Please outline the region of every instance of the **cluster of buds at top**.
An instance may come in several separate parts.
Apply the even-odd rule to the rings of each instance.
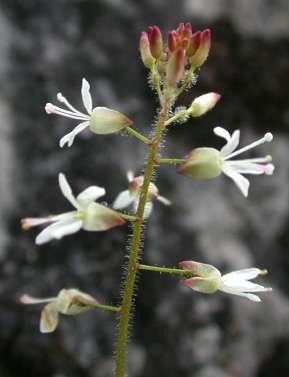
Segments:
[[[211,45],[211,33],[209,29],[193,32],[190,23],[181,23],[176,30],[170,31],[168,37],[168,42],[164,44],[162,35],[160,29],[156,26],[149,27],[147,31],[142,33],[140,41],[140,49],[142,61],[146,67],[152,70],[156,66],[160,76],[166,76],[167,81],[170,86],[175,86],[185,77],[186,69],[193,71],[200,67],[204,63],[208,56]]]

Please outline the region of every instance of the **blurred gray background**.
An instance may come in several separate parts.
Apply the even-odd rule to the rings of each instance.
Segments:
[[[232,130],[240,128],[243,145],[269,131],[274,133],[276,141],[259,149],[259,155],[272,153],[276,167],[274,177],[252,177],[249,199],[245,199],[230,180],[223,176],[212,181],[198,182],[177,175],[173,167],[161,167],[158,176],[158,185],[162,194],[175,202],[171,209],[158,205],[149,223],[144,251],[144,262],[175,267],[180,260],[191,259],[213,264],[224,272],[252,266],[266,267],[271,273],[261,282],[274,288],[273,293],[264,295],[261,305],[244,299],[219,293],[211,296],[202,295],[181,287],[176,278],[147,272],[140,275],[129,352],[129,377],[254,377],[289,375],[289,282],[288,225],[289,203],[288,127],[289,121],[289,4],[287,0],[97,0],[93,1],[53,0],[0,0],[0,212],[0,377],[112,377],[116,322],[114,314],[98,311],[74,317],[62,317],[58,330],[50,335],[41,335],[38,330],[40,307],[22,307],[16,300],[24,292],[37,296],[55,295],[62,287],[78,287],[104,302],[117,304],[127,256],[126,248],[129,226],[102,233],[80,233],[37,248],[34,239],[39,230],[22,233],[18,222],[22,216],[38,216],[70,210],[57,185],[57,173],[65,171],[76,193],[93,183],[107,188],[106,202],[111,203],[118,192],[126,187],[125,170],[142,171],[145,148],[132,138],[114,135],[101,137],[82,132],[71,149],[59,149],[58,139],[75,125],[73,121],[47,116],[43,109],[47,100],[54,102],[59,90],[77,107],[81,106],[80,87],[82,76],[90,81],[95,105],[118,109],[134,119],[137,129],[147,135],[155,115],[156,99],[147,86],[146,74],[138,55],[138,36],[148,25],[158,24],[165,32],[176,27],[179,22],[192,22],[195,29],[210,27],[213,33],[213,45],[209,59],[201,71],[197,85],[181,99],[181,104],[189,104],[196,95],[217,90],[224,97],[215,109],[203,118],[171,129],[166,140],[166,156],[182,156],[194,147],[205,145],[218,147],[223,144],[211,132],[217,124]]]

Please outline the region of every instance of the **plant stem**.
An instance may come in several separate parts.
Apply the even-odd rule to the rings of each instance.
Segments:
[[[181,164],[186,162],[188,160],[184,159],[180,159],[170,158],[166,158],[164,159],[160,159],[156,162],[159,164]]]
[[[147,265],[139,264],[138,269],[139,267],[139,270],[151,271],[155,272],[172,274],[182,276],[180,277],[189,278],[193,276],[193,275],[192,271],[188,270],[178,269],[174,268],[170,268],[155,266],[151,266]]]
[[[130,127],[126,127],[126,131],[132,135],[133,136],[140,140],[142,142],[146,144],[150,144],[150,140],[132,128]]]
[[[133,215],[129,215],[125,213],[115,211],[122,217],[122,218],[129,221],[134,222],[138,220],[138,217]]]
[[[178,92],[177,97],[179,97],[188,87],[192,81],[194,77],[194,73],[196,69],[194,66],[191,66],[190,70],[188,71],[187,75],[183,84],[180,88]]]
[[[175,122],[179,119],[185,116],[187,116],[187,118],[188,118],[190,114],[188,113],[188,109],[185,109],[185,110],[177,112],[177,113],[166,121],[165,125],[167,126]]]
[[[133,223],[133,231],[130,248],[130,253],[127,271],[125,279],[125,283],[120,314],[120,319],[118,333],[116,355],[116,362],[115,377],[124,377],[126,368],[126,352],[128,340],[128,333],[135,288],[135,283],[141,249],[141,238],[144,220],[143,216],[147,199],[150,182],[152,181],[155,169],[155,162],[159,156],[159,152],[160,144],[168,115],[171,106],[172,100],[164,94],[163,103],[151,142],[149,146],[149,153],[144,174],[144,179],[140,195],[138,208],[136,214],[139,220]]]
[[[95,308],[99,308],[105,310],[115,312],[120,312],[121,308],[122,307],[118,307],[109,305],[100,304],[98,303],[94,305]]]

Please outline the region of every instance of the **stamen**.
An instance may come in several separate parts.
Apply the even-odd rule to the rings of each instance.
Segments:
[[[244,152],[251,149],[256,147],[266,142],[270,142],[273,140],[273,136],[272,133],[266,133],[263,138],[260,139],[238,150],[225,157],[224,160],[227,160]]]
[[[47,114],[55,114],[69,118],[73,119],[82,120],[89,120],[89,116],[84,114],[83,115],[79,115],[72,112],[58,107],[50,103],[47,103],[45,107],[45,110]]]
[[[231,160],[230,163],[231,164],[235,162],[238,163],[256,163],[263,163],[270,162],[272,161],[272,157],[271,155],[267,155],[267,156],[259,158],[244,159],[238,160]]]
[[[21,228],[24,230],[28,230],[32,227],[40,225],[51,221],[50,218],[24,218],[20,220],[21,224]]]
[[[87,115],[79,111],[69,103],[69,101],[62,95],[63,94],[59,92],[57,95],[57,97],[58,101],[64,104],[71,110],[75,113],[76,113],[82,116],[87,116]]]
[[[27,294],[23,294],[19,299],[19,301],[23,304],[35,304],[46,303],[53,302],[57,299],[55,297],[53,298],[46,298],[42,299],[38,298],[35,298]]]

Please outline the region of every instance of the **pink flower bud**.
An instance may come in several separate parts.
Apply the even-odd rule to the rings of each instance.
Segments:
[[[189,57],[193,56],[196,52],[200,45],[201,39],[201,33],[202,32],[198,31],[192,35],[190,39],[190,43],[187,49],[186,53],[188,57]]]
[[[185,53],[183,49],[182,48],[178,48],[177,50],[173,52],[168,61],[166,69],[167,80],[169,85],[173,86],[179,83],[183,76],[185,65]]]
[[[201,96],[197,97],[192,103],[189,109],[190,113],[191,116],[195,117],[199,117],[203,115],[213,108],[220,99],[221,95],[217,93],[212,92]]]
[[[157,59],[161,57],[163,50],[163,41],[162,34],[158,26],[152,26],[148,28],[148,38],[150,43],[150,47],[152,55]]]
[[[149,40],[148,35],[146,32],[142,32],[140,40],[140,48],[141,58],[143,62],[144,65],[149,69],[151,69],[153,66],[155,62],[155,60],[151,53],[150,44]]]
[[[203,31],[202,30],[200,40],[200,44],[197,50],[193,56],[191,58],[191,64],[196,68],[200,67],[205,61],[207,58],[210,50],[211,44],[211,33],[210,29],[207,29]]]

